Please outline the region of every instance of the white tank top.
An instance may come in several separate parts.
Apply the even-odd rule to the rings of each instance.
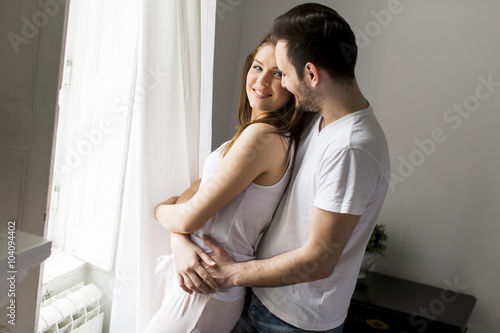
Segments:
[[[253,182],[249,185],[230,202],[220,210],[199,229],[190,235],[192,241],[205,250],[210,255],[214,254],[201,238],[203,234],[209,235],[221,245],[231,256],[237,262],[255,259],[254,246],[259,236],[268,226],[290,178],[293,155],[293,146],[290,150],[290,161],[286,171],[282,178],[275,185],[265,186],[259,185]],[[222,160],[222,150],[227,142],[209,155],[205,162],[200,189]],[[244,287],[233,287],[226,291],[214,293],[212,297],[224,301],[231,302],[244,297],[245,293]]]

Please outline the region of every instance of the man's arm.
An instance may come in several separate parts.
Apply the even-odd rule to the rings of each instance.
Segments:
[[[331,275],[339,259],[342,252],[359,220],[360,215],[341,214],[327,211],[314,207],[310,220],[308,240],[304,245],[294,250],[277,255],[271,258],[237,263],[233,262],[226,252],[210,239],[206,237],[206,243],[214,249],[215,255],[211,257],[218,264],[213,267],[204,266],[215,280],[223,289],[238,285],[252,287],[275,287],[313,281],[325,278]]]

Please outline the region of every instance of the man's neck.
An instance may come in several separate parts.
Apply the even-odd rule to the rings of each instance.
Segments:
[[[333,122],[347,115],[360,110],[365,109],[370,105],[361,92],[355,80],[350,86],[332,86],[328,94],[325,94],[325,98],[323,103],[323,107],[320,113],[323,118],[321,125],[321,129]]]

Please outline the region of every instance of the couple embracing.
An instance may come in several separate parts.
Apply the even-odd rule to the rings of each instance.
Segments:
[[[247,58],[243,67],[239,114],[240,126],[235,136],[212,153],[205,161],[202,178],[178,197],[173,197],[155,207],[155,218],[171,233],[172,255],[159,264],[157,270],[166,275],[165,294],[162,306],[149,323],[145,332],[205,333],[246,332],[341,332],[365,248],[381,209],[388,188],[389,156],[386,139],[371,107],[359,89],[355,76],[357,48],[354,34],[346,21],[335,10],[322,5],[310,3],[297,6],[275,20],[272,31]]]

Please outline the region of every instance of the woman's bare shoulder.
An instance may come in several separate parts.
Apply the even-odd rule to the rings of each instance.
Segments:
[[[237,141],[247,146],[251,146],[257,149],[261,154],[268,155],[267,157],[275,159],[280,157],[285,153],[288,146],[287,140],[281,135],[276,132],[276,128],[270,124],[262,123],[255,123],[248,126],[242,133],[240,137]]]
[[[243,131],[242,135],[245,134],[245,136],[249,137],[253,137],[257,136],[261,137],[264,136],[269,139],[274,138],[272,139],[276,139],[282,137],[282,135],[278,134],[276,131],[276,127],[266,123],[254,123],[250,125]]]

